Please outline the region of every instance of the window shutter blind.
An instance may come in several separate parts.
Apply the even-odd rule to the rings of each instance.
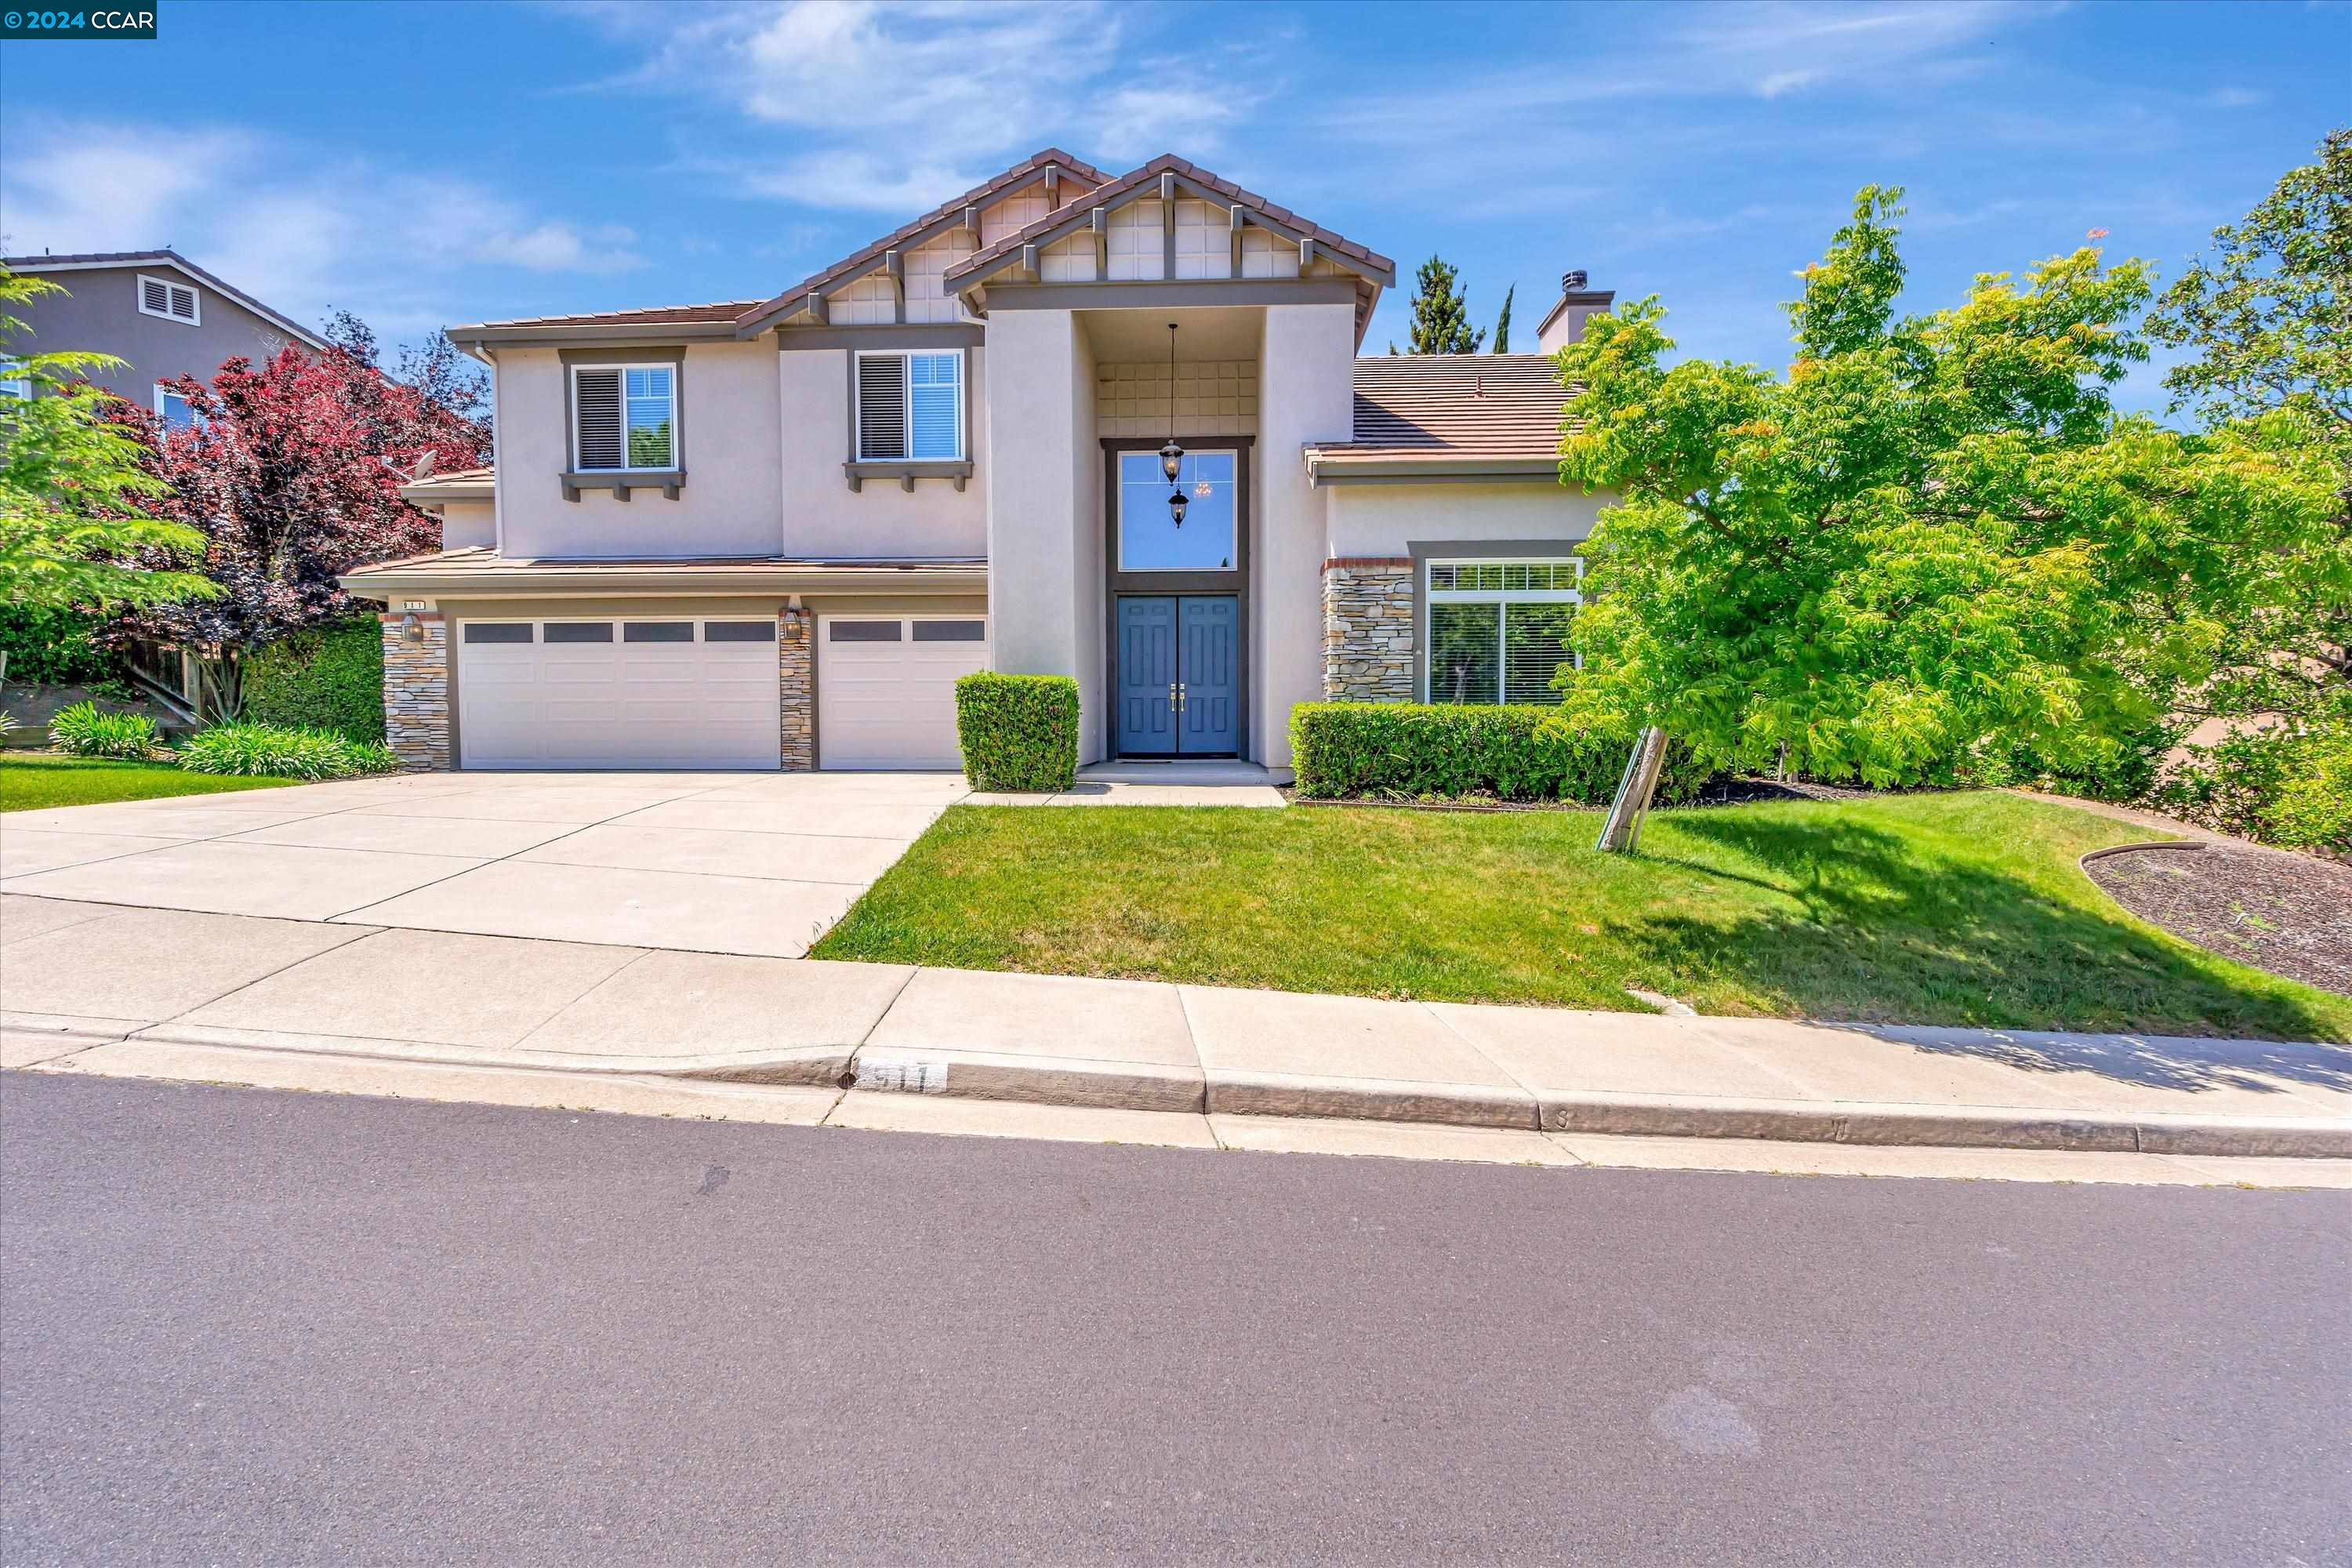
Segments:
[[[959,456],[960,440],[957,384],[960,357],[953,354],[923,354],[910,357],[908,377],[911,390],[910,427],[910,457],[919,459],[953,459]]]
[[[581,370],[575,376],[575,398],[577,426],[577,460],[582,470],[617,469],[623,467],[621,372],[616,370]]]
[[[1551,603],[1509,603],[1504,605],[1503,650],[1503,701],[1508,703],[1557,704],[1562,696],[1551,684],[1560,666],[1572,662],[1573,655],[1568,642],[1574,605]]]
[[[193,289],[177,286],[170,288],[170,314],[178,319],[193,321],[195,318],[195,296]]]
[[[906,388],[906,355],[867,355],[858,360],[858,435],[860,458],[868,460],[905,459],[908,456]]]
[[[159,279],[141,279],[142,306],[145,310],[162,314],[170,314],[168,287]]]

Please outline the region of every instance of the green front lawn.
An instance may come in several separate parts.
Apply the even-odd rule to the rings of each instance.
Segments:
[[[813,951],[811,957],[1145,978],[1299,991],[1635,1010],[1628,984],[1684,999],[1702,1013],[2352,1040],[2352,1001],[2227,962],[2133,919],[2092,884],[2074,863],[2085,850],[2148,837],[2147,830],[2082,811],[1992,792],[1718,807],[1654,813],[1637,858],[1596,855],[1597,812],[1452,814],[1355,808],[954,807],[947,813]]]
[[[115,761],[35,752],[0,751],[0,812],[279,787],[298,781],[289,779],[189,773],[168,763]]]

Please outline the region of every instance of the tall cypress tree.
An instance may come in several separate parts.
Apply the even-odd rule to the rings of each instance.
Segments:
[[[1507,296],[1501,310],[1496,330],[1494,353],[1502,354],[1509,353],[1509,334],[1513,298],[1515,294],[1515,283],[1507,289]]]
[[[1486,334],[1468,324],[1465,297],[1455,289],[1456,270],[1434,255],[1418,268],[1415,295],[1412,300],[1408,352],[1414,355],[1476,353]]]

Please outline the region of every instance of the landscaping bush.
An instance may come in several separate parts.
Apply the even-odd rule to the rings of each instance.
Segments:
[[[264,724],[326,731],[361,742],[381,742],[384,737],[382,632],[378,621],[369,617],[292,636],[262,648],[245,662],[243,679],[244,717]]]
[[[2352,721],[2340,721],[2310,730],[2274,728],[2229,737],[2210,747],[2191,747],[2187,759],[2155,793],[2149,804],[2204,826],[2259,841],[2352,857]]]
[[[49,733],[55,748],[79,756],[133,760],[144,758],[158,747],[161,739],[154,721],[144,713],[100,711],[93,702],[82,701],[59,710],[51,720]]]
[[[399,765],[393,752],[381,743],[357,741],[332,732],[250,722],[235,722],[205,730],[184,743],[178,754],[182,768],[199,773],[277,776],[320,780],[392,771]]]
[[[0,651],[6,654],[6,679],[22,684],[96,686],[125,679],[128,670],[120,652],[96,644],[92,635],[100,623],[95,616],[73,609],[24,605],[0,605]]]
[[[1476,798],[1604,804],[1614,795],[1634,739],[1577,727],[1555,707],[1528,705],[1477,706],[1339,702],[1297,704],[1291,718],[1292,759],[1298,794],[1312,798]],[[1660,805],[1692,800],[1710,774],[1695,765],[1685,746],[1670,743],[1655,797]]]
[[[1069,677],[980,673],[961,677],[956,683],[958,730],[967,777],[975,789],[1014,792],[1049,792],[1067,789],[1074,783],[1080,710],[1076,682]]]

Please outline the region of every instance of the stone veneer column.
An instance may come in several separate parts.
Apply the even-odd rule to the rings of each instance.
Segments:
[[[1413,694],[1413,598],[1411,558],[1327,558],[1323,569],[1324,655],[1323,695],[1327,700],[1410,701]]]
[[[443,772],[452,766],[448,686],[447,622],[439,614],[418,614],[414,616],[423,631],[422,641],[409,642],[401,634],[408,616],[380,615],[384,665],[383,691],[387,742],[404,770]]]
[[[813,771],[815,765],[813,664],[814,616],[806,612],[786,609],[778,617],[779,675],[781,698],[780,765],[786,772]]]

